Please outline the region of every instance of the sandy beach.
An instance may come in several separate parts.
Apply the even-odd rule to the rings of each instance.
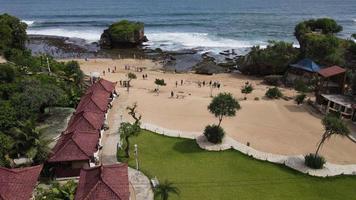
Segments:
[[[5,63],[6,61],[1,55],[0,58],[0,63]]]
[[[138,77],[130,82],[132,86],[129,92],[118,84],[117,90],[120,95],[118,101],[120,109],[137,102],[139,111],[142,115],[143,122],[157,125],[165,128],[193,132],[202,132],[205,126],[219,121],[206,109],[211,100],[210,94],[211,90],[207,83],[211,81],[217,81],[221,84],[221,88],[212,90],[213,95],[223,92],[230,92],[238,99],[242,108],[235,117],[223,119],[222,125],[228,135],[242,143],[249,143],[253,148],[267,152],[289,155],[304,154],[314,152],[323,132],[320,117],[307,111],[306,106],[297,106],[293,100],[270,100],[263,98],[268,86],[261,83],[261,79],[235,74],[220,74],[209,76],[187,73],[183,74],[165,73],[160,70],[160,65],[149,60],[119,59],[121,60],[99,59],[86,61],[82,59],[78,60],[83,71],[89,75],[93,72],[99,72],[103,78],[113,81],[127,80],[126,74],[133,71]],[[341,164],[356,164],[356,144],[347,138],[335,137],[325,143],[321,153],[329,162]],[[248,100],[242,100],[244,96],[241,92],[241,88],[247,80],[254,85],[254,91],[247,96]],[[160,88],[159,95],[153,91],[156,87],[153,81],[157,78],[164,79],[167,85]],[[286,96],[292,97],[297,93],[289,89],[281,89]],[[144,67],[143,72],[136,72],[134,67]],[[198,82],[205,81],[206,85],[199,87]],[[124,110],[124,119],[130,119]],[[144,80],[141,75],[147,74],[148,78]],[[109,67],[111,72],[116,67],[116,73],[108,72]],[[125,70],[125,65],[130,66],[130,70]],[[170,98],[172,90],[175,97]],[[260,100],[255,100],[256,96]],[[183,85],[180,84],[183,79]]]

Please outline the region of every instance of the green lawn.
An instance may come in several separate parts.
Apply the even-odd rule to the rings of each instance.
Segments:
[[[140,167],[143,172],[150,177],[156,176],[160,180],[168,180],[174,182],[181,191],[180,197],[172,196],[172,199],[197,200],[242,200],[246,199],[253,200],[259,199],[266,200],[313,200],[318,199],[347,200],[356,199],[356,177],[348,176],[329,178],[320,178],[310,177],[282,166],[253,159],[234,150],[229,150],[221,152],[210,152],[202,150],[198,147],[194,140],[167,137],[155,134],[144,130],[140,135],[131,139],[131,144],[138,144]],[[132,158],[128,163],[133,167],[135,162]]]

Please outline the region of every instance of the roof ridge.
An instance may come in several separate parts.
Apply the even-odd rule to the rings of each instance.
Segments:
[[[82,152],[90,158],[91,155],[87,155],[89,154],[87,153],[82,149],[81,144],[80,146],[74,138],[71,138],[73,141],[78,147]]]
[[[0,170],[4,170],[9,172],[17,174],[20,173],[31,170],[33,170],[40,167],[42,165],[34,165],[34,166],[19,168],[12,168],[0,167]],[[18,171],[13,171],[16,170]]]
[[[120,194],[119,194],[107,183],[103,177],[102,172],[101,170],[100,178],[101,182],[103,182],[116,196],[120,199],[121,199]]]

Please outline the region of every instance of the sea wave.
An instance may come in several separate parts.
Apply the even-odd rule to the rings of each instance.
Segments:
[[[262,41],[246,41],[227,38],[219,37],[205,33],[178,32],[149,32],[146,34],[149,40],[148,45],[155,47],[157,47],[168,50],[176,50],[186,48],[200,48],[215,49],[219,51],[222,49],[232,49],[245,48],[249,48],[255,45],[266,45],[266,43]]]
[[[27,33],[30,34],[42,35],[57,36],[68,37],[79,38],[87,40],[89,42],[95,42],[99,40],[102,32],[102,30],[95,29],[89,30],[90,29],[81,30],[75,29],[77,30],[71,30],[59,28],[49,28],[47,29],[31,29],[27,30]]]
[[[26,20],[21,20],[22,22],[27,24],[28,26],[32,26],[35,22],[36,21]]]

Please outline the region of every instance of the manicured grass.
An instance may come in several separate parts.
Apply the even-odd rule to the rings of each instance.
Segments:
[[[229,150],[221,152],[210,152],[202,150],[198,147],[194,140],[167,137],[159,135],[147,131],[143,131],[140,135],[131,139],[131,144],[138,144],[140,168],[145,174],[151,177],[157,176],[158,179],[162,181],[166,179],[174,183],[181,191],[180,197],[173,195],[171,199],[200,200],[254,200],[258,199],[265,200],[305,200],[328,199],[337,200],[356,199],[356,176],[346,176],[330,178],[317,178],[308,176],[279,165],[273,164],[267,162],[259,161],[244,155],[237,151],[233,150]],[[133,149],[132,148],[129,164],[134,168]]]

